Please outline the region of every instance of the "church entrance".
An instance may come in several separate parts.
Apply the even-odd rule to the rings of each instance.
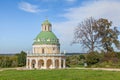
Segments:
[[[35,68],[36,61],[34,60],[32,60],[32,68]]]
[[[63,69],[63,65],[64,61],[62,59],[61,61],[61,66]]]
[[[55,60],[55,68],[59,68],[59,60],[57,60],[59,59]]]
[[[53,60],[49,59],[47,61],[47,67],[48,69],[52,68],[52,61]]]
[[[43,60],[39,60],[38,63],[38,67],[40,68],[44,67],[44,61]]]

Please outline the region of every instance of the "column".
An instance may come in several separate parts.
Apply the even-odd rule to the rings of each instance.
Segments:
[[[67,67],[66,66],[66,60],[64,58],[63,63],[63,68]]]
[[[49,26],[47,24],[46,29],[47,27],[47,31],[49,31]]]
[[[32,69],[31,61],[32,61],[30,58],[30,63],[29,68]]]
[[[26,57],[26,68],[28,68],[28,59]]]
[[[51,25],[49,28],[49,31],[53,30],[52,29]]]
[[[59,58],[59,67],[61,70],[61,58]]]
[[[38,69],[38,59],[36,59],[36,61],[35,68]]]
[[[44,62],[44,69],[47,69],[47,59],[45,57]]]
[[[55,59],[53,57],[52,61],[53,63],[52,66],[54,70],[55,67]]]

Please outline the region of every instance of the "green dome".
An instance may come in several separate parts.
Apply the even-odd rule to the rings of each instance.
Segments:
[[[35,39],[34,43],[32,44],[34,45],[38,44],[36,45],[43,44],[52,44],[59,45],[59,40],[55,35],[53,32],[49,31],[43,31],[39,33]]]
[[[41,24],[44,25],[50,25],[51,27],[51,23],[47,20],[46,20]]]

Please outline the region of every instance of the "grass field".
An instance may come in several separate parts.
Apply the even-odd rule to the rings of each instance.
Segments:
[[[93,70],[87,70],[71,69],[65,69],[61,70],[10,70],[0,71],[0,80],[120,80],[120,72],[110,71]]]

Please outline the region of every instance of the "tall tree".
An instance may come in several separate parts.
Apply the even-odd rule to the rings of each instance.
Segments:
[[[76,28],[74,33],[74,37],[73,44],[78,43],[82,44],[83,47],[88,49],[90,52],[94,52],[95,48],[99,48],[99,43],[100,41],[99,40],[97,28],[96,24],[96,20],[93,18],[91,17],[87,19],[79,24]]]
[[[26,56],[27,54],[23,51],[22,50],[20,54],[16,54],[16,55],[18,58],[18,59],[17,62],[18,60],[18,65],[19,67],[27,65],[26,64]]]
[[[118,49],[119,45],[119,42],[118,37],[120,34],[120,33],[117,29],[116,27],[112,27],[112,21],[108,21],[107,19],[99,18],[101,19],[97,20],[96,27],[97,25],[98,35],[101,40],[101,42],[102,46],[107,53],[114,51],[114,49],[112,45],[114,44],[116,48],[117,47]]]

